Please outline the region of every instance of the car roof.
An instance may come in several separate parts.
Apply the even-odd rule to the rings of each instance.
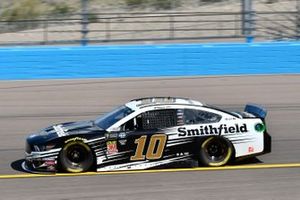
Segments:
[[[137,110],[144,107],[148,106],[167,105],[184,105],[201,106],[205,106],[201,102],[193,100],[187,98],[177,97],[144,97],[146,98],[142,98],[134,99],[127,103],[126,106],[134,110]]]

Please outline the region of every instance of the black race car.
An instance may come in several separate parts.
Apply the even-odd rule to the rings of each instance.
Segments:
[[[267,132],[264,120],[267,111],[263,108],[255,105],[247,105],[244,112],[228,112],[190,99],[167,97],[153,97],[133,100],[105,115],[94,120],[88,121],[57,124],[44,129],[40,132],[29,136],[26,141],[24,169],[31,171],[46,171],[55,172],[59,171],[72,172],[82,172],[90,170],[105,171],[139,169],[147,169],[181,161],[196,160],[202,166],[222,166],[238,158],[260,155],[271,151],[271,138]]]

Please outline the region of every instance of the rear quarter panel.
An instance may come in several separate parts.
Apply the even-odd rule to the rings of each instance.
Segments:
[[[237,130],[238,128],[232,133],[228,131],[226,132],[228,133],[223,132],[223,136],[229,140],[233,145],[235,149],[235,156],[236,158],[256,154],[263,152],[264,148],[264,132],[255,130],[255,125],[259,123],[263,123],[262,119],[256,118],[250,118],[246,119],[237,119],[233,121],[228,121],[225,123],[227,127],[228,130],[230,128],[228,127],[239,127],[240,130]]]

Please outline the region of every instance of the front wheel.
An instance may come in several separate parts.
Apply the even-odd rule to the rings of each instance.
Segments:
[[[228,164],[232,157],[234,152],[232,145],[226,139],[219,137],[208,137],[201,145],[199,159],[199,164],[203,166],[212,166],[217,167],[222,166]]]
[[[75,173],[84,172],[90,169],[92,166],[94,162],[94,157],[92,152],[88,145],[82,142],[76,141],[74,141],[66,144],[61,151],[59,158],[60,166],[64,171],[69,172]]]

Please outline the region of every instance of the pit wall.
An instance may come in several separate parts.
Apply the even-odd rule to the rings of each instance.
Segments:
[[[195,76],[199,75],[204,76],[227,75],[284,74],[291,74],[300,73],[300,43],[282,42],[274,43],[224,44],[189,44],[137,45],[72,47],[68,46],[36,47],[16,47],[0,48],[0,80],[48,79],[100,78],[119,77],[147,77],[170,76]]]

